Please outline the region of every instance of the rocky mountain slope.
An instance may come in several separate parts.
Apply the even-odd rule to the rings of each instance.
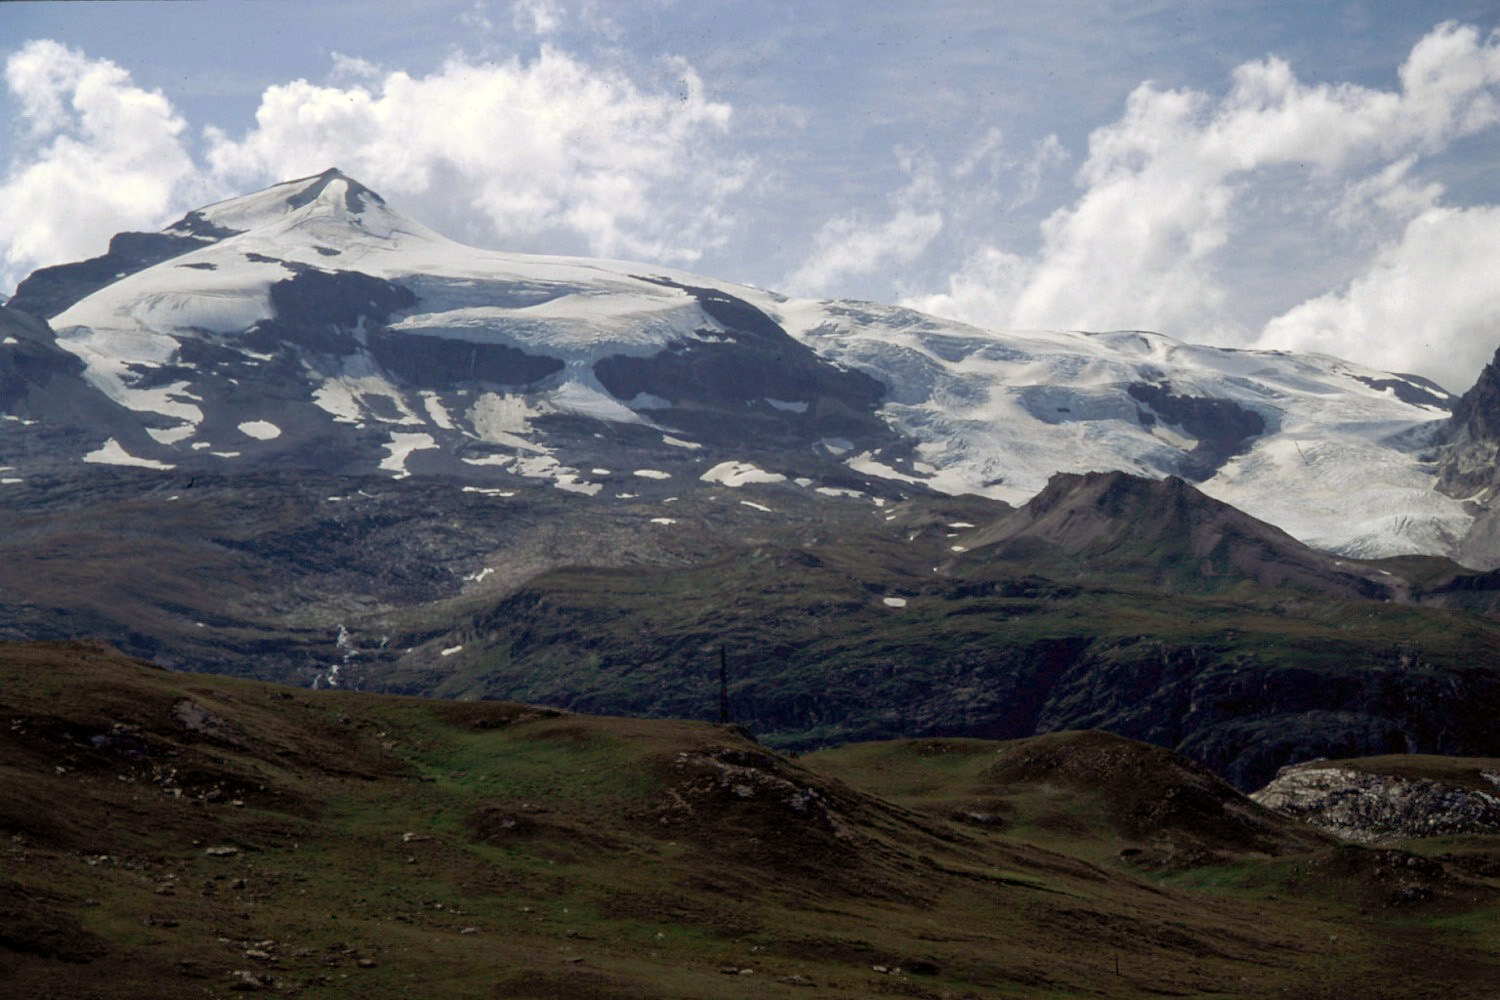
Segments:
[[[1469,565],[1489,567],[1500,563],[1500,509],[1495,504],[1500,478],[1500,392],[1500,351],[1495,359],[1487,365],[1476,382],[1455,405],[1452,417],[1439,431],[1437,452],[1438,490],[1463,501],[1475,517],[1469,529],[1456,548],[1454,555]]]
[[[432,477],[348,477],[306,472],[201,474],[106,468],[29,479],[2,492],[0,635],[16,638],[100,637],[179,669],[207,669],[307,686],[339,686],[458,698],[519,699],[578,710],[715,719],[719,649],[727,650],[733,715],[775,746],[807,748],[851,740],[914,735],[1012,737],[1078,727],[1102,728],[1177,749],[1246,789],[1260,786],[1283,765],[1312,757],[1393,752],[1500,754],[1492,721],[1500,706],[1500,628],[1478,602],[1493,574],[1331,557],[1237,514],[1181,482],[1066,476],[1018,510],[984,498],[825,496],[791,482],[714,484],[671,498],[582,497],[547,485],[483,487]],[[1056,538],[1030,555],[1004,548],[1041,524]],[[1159,508],[1179,520],[1157,536],[1147,531]],[[1074,511],[1078,534],[1054,531],[1060,511]],[[1224,543],[1195,551],[1216,530]]]
[[[1422,379],[1367,370],[1332,358],[1196,347],[1152,333],[994,332],[866,303],[805,301],[648,265],[499,253],[460,246],[403,217],[365,186],[333,170],[195,211],[161,234],[121,234],[98,259],[42,270],[23,282],[9,306],[50,320],[60,346],[84,361],[88,383],[135,416],[133,432],[102,421],[92,450],[61,449],[46,457],[202,472],[275,467],[392,475],[443,475],[489,485],[523,478],[579,493],[616,495],[618,477],[646,470],[642,489],[667,495],[726,469],[806,483],[804,489],[973,492],[1019,504],[1041,490],[1054,472],[1122,471],[1153,477],[1175,475],[1316,547],[1362,556],[1451,553],[1471,520],[1462,503],[1435,490],[1430,440],[1449,412],[1450,395]]]
[[[1267,588],[1308,589],[1330,596],[1388,599],[1396,594],[1397,578],[1387,571],[1335,557],[1301,544],[1286,533],[1206,495],[1175,476],[1156,481],[1114,472],[1054,476],[1045,489],[1016,511],[966,536],[964,561],[995,560],[1054,575],[1128,574],[1165,585],[1198,591],[1239,586],[1248,580]]]

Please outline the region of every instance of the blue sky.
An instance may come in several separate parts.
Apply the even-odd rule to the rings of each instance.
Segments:
[[[516,250],[653,260],[793,294],[897,301],[984,326],[1157,330],[1190,341],[1326,352],[1466,388],[1500,342],[1500,9],[1490,2],[1274,3],[1014,0],[1007,3],[476,0],[206,3],[13,3],[1,5],[0,289],[41,265],[95,254],[121,228],[156,229],[203,203],[337,165],[383,193],[396,208],[461,241]]]

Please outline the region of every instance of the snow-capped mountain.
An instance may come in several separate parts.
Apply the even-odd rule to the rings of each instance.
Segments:
[[[0,462],[21,480],[31,465],[83,461],[186,471],[291,465],[332,471],[451,476],[491,484],[517,476],[604,498],[683,490],[696,483],[775,482],[841,499],[916,490],[983,494],[1018,504],[1040,491],[1053,473],[1109,470],[1192,479],[1204,491],[1315,546],[1357,556],[1453,552],[1472,521],[1462,499],[1435,490],[1435,437],[1454,401],[1438,385],[1325,357],[1192,346],[1155,333],[996,332],[872,303],[805,301],[651,265],[506,253],[463,247],[400,215],[359,182],[334,170],[197,210],[160,234],[121,234],[103,258],[39,271],[22,283],[7,309],[47,317],[56,336],[3,334],[0,355]],[[67,413],[75,433],[37,437],[63,418],[46,387],[54,382],[103,397]],[[47,367],[20,359],[50,351]]]

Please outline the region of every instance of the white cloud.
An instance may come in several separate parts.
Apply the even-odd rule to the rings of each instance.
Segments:
[[[512,4],[512,21],[515,29],[543,36],[552,34],[558,31],[563,21],[563,10],[559,0],[516,0]]]
[[[1056,134],[1050,134],[1034,143],[1030,157],[1020,164],[1021,180],[1019,190],[1010,202],[1010,208],[1015,209],[1035,200],[1043,178],[1049,169],[1059,166],[1067,161],[1069,156]]]
[[[1004,138],[1002,129],[992,126],[973,145],[953,168],[952,175],[957,179],[965,179],[970,177],[985,167],[992,181],[997,180],[1000,167],[1003,163]]]
[[[1267,323],[1259,346],[1346,356],[1391,371],[1412,371],[1430,376],[1455,392],[1467,389],[1500,344],[1500,205],[1464,209],[1435,207],[1421,213],[1407,225],[1399,240],[1381,250],[1368,270],[1343,289],[1305,302]]]
[[[477,62],[458,56],[423,77],[384,69],[360,59],[335,54],[326,86],[299,80],[271,87],[263,93],[253,129],[235,137],[211,126],[204,130],[205,159],[196,164],[188,151],[186,123],[162,94],[138,88],[124,69],[51,41],[32,41],[6,61],[6,83],[24,117],[25,132],[0,183],[0,288],[12,285],[35,267],[100,254],[112,234],[127,229],[155,229],[210,200],[338,166],[382,192],[402,210],[459,240],[504,248],[690,263],[725,242],[734,225],[729,201],[749,180],[752,162],[730,151],[731,106],[707,99],[694,68],[680,60],[660,60],[648,80],[642,72],[600,68],[546,45],[533,59]]]
[[[1008,326],[1008,321],[995,322],[995,317],[1008,317],[1015,302],[1035,271],[1034,262],[1020,255],[1012,254],[990,244],[979,248],[965,259],[959,270],[948,277],[946,291],[924,295],[906,296],[901,301],[902,305],[924,312],[966,321],[979,325]]]
[[[102,254],[111,235],[128,228],[158,228],[171,220],[184,199],[205,193],[181,139],[186,125],[161,93],[137,88],[123,69],[108,60],[94,60],[57,42],[32,40],[6,59],[4,80],[22,110],[28,129],[0,181],[0,287],[9,287],[35,267]]]
[[[1360,317],[1374,317],[1375,280],[1403,280],[1420,250],[1439,231],[1454,234],[1471,251],[1496,256],[1472,218],[1440,209],[1441,188],[1409,179],[1413,166],[1461,137],[1500,123],[1500,39],[1451,23],[1438,26],[1415,46],[1399,72],[1400,90],[1386,91],[1345,84],[1306,85],[1277,57],[1248,63],[1234,70],[1229,92],[1217,101],[1200,92],[1141,85],[1130,95],[1121,118],[1091,134],[1088,157],[1076,175],[1083,192],[1073,204],[1056,211],[1043,222],[1039,252],[1023,258],[992,244],[981,245],[936,294],[912,298],[911,305],[994,326],[1102,329],[1148,327],[1187,337],[1253,342],[1271,313],[1233,310],[1228,280],[1243,250],[1281,225],[1305,225],[1307,253],[1329,253],[1318,229],[1326,220],[1373,230],[1365,245],[1385,246],[1368,273],[1339,295],[1322,296],[1279,319],[1266,337],[1337,345],[1352,357],[1412,357],[1377,346],[1398,333],[1360,324]],[[1472,261],[1448,271],[1428,267],[1423,274],[1462,306],[1440,311],[1424,335],[1434,344],[1467,337],[1469,313],[1487,308],[1458,284],[1485,272],[1483,263]],[[1354,324],[1346,334],[1331,333],[1334,319]],[[1285,274],[1306,262],[1276,261]]]
[[[338,82],[349,81],[364,81],[379,78],[383,73],[381,67],[376,64],[362,58],[349,56],[336,51],[331,54],[332,65],[329,75],[330,81]]]
[[[724,240],[731,224],[728,198],[745,185],[750,164],[724,150],[732,108],[706,98],[694,69],[680,60],[662,63],[660,85],[649,89],[619,71],[597,69],[546,45],[534,59],[476,63],[457,56],[426,77],[394,71],[367,85],[320,86],[301,80],[266,89],[253,129],[237,139],[213,128],[206,131],[213,174],[242,189],[338,166],[435,228],[458,239],[506,248],[691,262]]]
[[[906,150],[896,150],[908,182],[891,196],[892,212],[884,221],[873,220],[865,213],[857,211],[831,219],[820,228],[803,263],[785,279],[785,287],[793,293],[811,296],[827,293],[849,278],[867,275],[915,260],[942,231],[945,219],[938,205],[942,194],[935,163]]]

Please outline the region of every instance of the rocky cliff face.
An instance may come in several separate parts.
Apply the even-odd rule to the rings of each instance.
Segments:
[[[1453,497],[1470,501],[1478,508],[1469,530],[1457,547],[1454,557],[1465,564],[1480,568],[1490,568],[1500,565],[1500,512],[1493,503],[1500,481],[1500,391],[1500,350],[1486,367],[1473,387],[1462,397],[1454,408],[1452,417],[1439,433],[1438,440],[1436,490]]]
[[[1271,783],[1250,796],[1260,804],[1345,839],[1370,844],[1426,837],[1500,833],[1500,772],[1475,767],[1472,774],[1427,777],[1381,772],[1321,762],[1284,768]]]
[[[1491,493],[1497,481],[1497,457],[1500,453],[1500,350],[1495,357],[1486,367],[1473,387],[1463,395],[1453,410],[1453,416],[1441,435],[1442,445],[1438,460],[1438,490],[1461,499]]]

